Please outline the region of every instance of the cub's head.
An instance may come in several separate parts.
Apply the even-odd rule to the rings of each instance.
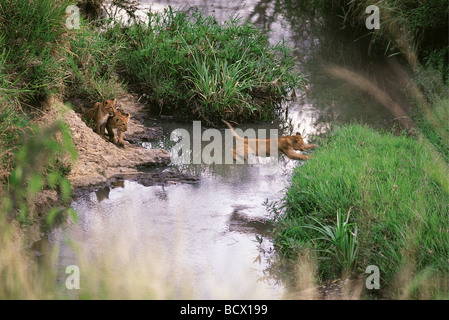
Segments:
[[[103,103],[103,107],[104,111],[108,113],[110,115],[108,116],[113,116],[115,114],[116,110],[115,103],[116,103],[116,99],[112,100],[105,99]]]
[[[113,126],[121,131],[126,132],[128,128],[128,123],[130,116],[130,114],[129,113],[125,113],[120,110],[117,110],[112,120],[113,122]]]
[[[295,150],[302,150],[303,145],[305,144],[303,139],[300,133],[298,131],[295,135],[291,136],[291,141],[292,145]]]

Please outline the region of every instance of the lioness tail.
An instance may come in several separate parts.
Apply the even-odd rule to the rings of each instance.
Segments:
[[[238,135],[235,131],[233,127],[232,128],[231,124],[226,121],[222,119],[223,122],[228,126],[232,133],[234,137],[236,137],[238,139],[244,139]]]

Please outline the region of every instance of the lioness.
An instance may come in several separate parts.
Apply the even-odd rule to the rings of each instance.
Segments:
[[[106,125],[107,132],[110,141],[124,147],[124,132],[126,132],[128,128],[128,121],[130,117],[130,114],[122,112],[122,111],[118,109],[117,108],[114,116],[108,118]],[[116,141],[113,128],[116,128],[117,130],[118,137],[118,141]]]
[[[285,154],[288,158],[292,159],[305,160],[310,159],[310,156],[305,155],[294,152],[297,150],[304,151],[317,146],[315,144],[307,145],[304,142],[302,137],[299,132],[295,134],[297,135],[279,137],[277,142],[278,152]],[[235,131],[233,127],[226,121],[222,120],[229,128],[232,132],[233,136],[238,140],[244,142],[243,155],[246,156],[251,153],[251,154],[255,154],[258,156],[270,156],[270,149],[271,139],[249,139],[240,137]],[[236,159],[237,152],[236,148],[233,148],[233,158]]]
[[[105,129],[108,118],[113,116],[116,111],[115,105],[116,99],[112,100],[105,99],[103,103],[99,102],[95,103],[94,107],[90,108],[85,112],[84,117],[88,123],[92,121],[94,125],[94,131],[103,137],[105,133]]]

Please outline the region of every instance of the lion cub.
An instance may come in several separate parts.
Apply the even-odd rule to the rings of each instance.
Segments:
[[[112,115],[114,116],[108,118],[106,126],[108,137],[109,135],[109,140],[114,143],[118,143],[118,145],[124,147],[124,132],[126,132],[128,128],[128,121],[130,118],[130,114],[122,112],[121,110],[117,109],[115,115]],[[118,141],[116,141],[113,129],[116,128],[117,130],[118,137]]]
[[[94,107],[90,108],[85,112],[84,116],[87,122],[93,122],[94,126],[94,131],[98,134],[103,137],[105,134],[105,129],[108,119],[114,115],[116,111],[115,104],[117,99],[111,100],[106,99],[103,103],[99,102],[95,103]]]

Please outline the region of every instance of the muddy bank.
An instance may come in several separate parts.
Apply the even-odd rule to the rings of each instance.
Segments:
[[[71,102],[75,110],[70,109],[60,102],[51,100],[47,103],[46,111],[39,121],[41,123],[49,123],[54,120],[60,118],[69,126],[78,156],[77,160],[70,164],[71,170],[68,176],[74,191],[96,188],[124,179],[136,181],[145,185],[160,185],[184,182],[190,183],[198,180],[188,175],[172,171],[167,166],[170,162],[170,153],[163,149],[150,149],[142,147],[140,143],[157,139],[162,133],[162,128],[153,128],[145,125],[145,121],[149,115],[144,105],[139,103],[134,95],[126,95],[117,99],[117,107],[131,114],[128,130],[125,134],[125,148],[119,147],[101,137],[85,124],[81,118],[82,112],[89,106],[77,101]]]
[[[144,166],[165,165],[170,162],[170,155],[166,150],[160,149],[147,149],[135,144],[125,141],[125,147],[121,148],[110,142],[104,139],[97,134],[82,121],[81,116],[83,108],[79,108],[80,113],[76,113],[72,110],[68,110],[64,115],[64,120],[69,126],[78,155],[77,161],[72,165],[72,169],[68,177],[72,184],[73,188],[86,187],[106,183],[108,180],[117,176],[133,175],[137,175],[138,171],[137,167]],[[118,99],[117,105],[127,112],[131,113],[131,119],[129,125],[129,131],[125,135],[125,139],[140,137],[143,139],[151,139],[156,136],[155,131],[146,128],[138,121],[136,116],[140,110],[133,104],[123,99]]]

